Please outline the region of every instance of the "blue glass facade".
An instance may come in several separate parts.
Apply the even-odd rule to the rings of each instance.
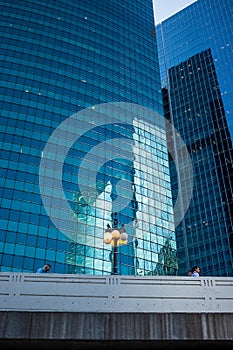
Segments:
[[[233,272],[232,254],[233,246],[233,171],[232,167],[233,107],[232,103],[233,57],[232,51],[233,43],[233,26],[232,22],[233,6],[233,1],[207,0],[199,0],[157,26],[157,37],[165,115],[172,122],[186,144],[191,157],[194,172],[193,193],[189,208],[182,222],[177,226],[176,231],[179,274],[185,274],[192,265],[200,265],[202,275],[232,276]],[[180,169],[177,170],[171,160],[170,165],[173,197],[176,201]],[[190,192],[188,176],[184,194]]]
[[[119,225],[124,224],[128,234],[127,244],[118,246],[117,270],[121,274],[131,275],[176,274],[177,269],[173,211],[165,128],[162,118],[163,108],[152,5],[151,1],[86,0],[80,1],[48,1],[23,0],[18,2],[0,1],[2,15],[0,22],[2,35],[1,66],[2,92],[1,111],[1,233],[0,247],[1,271],[16,271],[33,272],[47,261],[52,265],[52,273],[108,274],[112,272],[112,246],[104,243],[104,234],[107,223],[111,223],[116,212]]]

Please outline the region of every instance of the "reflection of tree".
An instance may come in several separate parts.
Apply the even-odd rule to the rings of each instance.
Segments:
[[[158,262],[154,271],[155,276],[156,275],[177,275],[178,265],[177,263],[176,250],[172,249],[170,240],[166,239],[165,244],[160,250],[160,251],[158,255]]]
[[[68,265],[68,273],[83,274],[85,273],[84,260],[85,253],[86,251],[84,229],[85,231],[86,223],[92,218],[91,213],[91,205],[94,197],[91,194],[91,192],[86,192],[81,195],[79,191],[73,195],[73,202],[72,200],[73,208],[72,217],[73,217],[75,228],[75,233],[73,239],[70,239],[70,251],[66,258],[66,261]]]
[[[77,262],[77,257],[83,257],[85,253],[85,245],[83,245],[79,244],[74,241],[70,241],[70,251],[68,256],[66,257],[66,261],[68,265],[68,273],[71,274],[84,274],[85,272],[85,268],[84,266],[80,266],[80,263]]]
[[[87,222],[88,218],[88,217],[91,213],[91,204],[92,206],[94,196],[91,195],[91,192],[84,192],[83,194],[77,193],[73,195],[74,212],[73,215],[77,217],[81,221]]]

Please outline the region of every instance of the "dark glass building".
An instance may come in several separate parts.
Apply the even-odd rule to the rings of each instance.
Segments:
[[[157,26],[157,37],[165,115],[173,124],[176,130],[174,138],[179,134],[185,142],[192,160],[193,170],[193,179],[187,176],[184,188],[183,199],[190,191],[190,184],[193,180],[193,192],[189,208],[180,224],[176,228],[179,274],[186,274],[189,268],[195,265],[199,265],[201,269],[201,275],[224,276],[233,276],[232,254],[233,248],[233,156],[232,149],[233,127],[233,24],[233,2],[229,0],[199,0]],[[180,169],[176,169],[173,159],[170,163],[173,201],[176,200],[180,174]]]
[[[46,262],[52,264],[52,272],[59,273],[101,274],[116,273],[130,275],[177,274],[174,220],[165,125],[162,115],[163,109],[152,0],[128,0],[68,0],[48,1],[23,0],[19,1],[1,1],[1,87],[1,188],[0,271],[34,272]],[[115,241],[120,244],[114,247],[104,242],[106,226],[115,222],[119,227],[123,224],[128,236],[122,233],[121,240]]]

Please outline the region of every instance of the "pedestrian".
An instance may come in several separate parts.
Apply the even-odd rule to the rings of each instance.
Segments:
[[[188,270],[187,274],[188,276],[192,276],[192,269]]]
[[[46,264],[42,267],[37,269],[37,273],[45,273],[49,272],[50,268],[51,270],[51,265],[50,264]]]
[[[200,270],[199,265],[198,267],[197,265],[193,267],[192,270],[192,276],[195,277],[199,277],[200,273]]]

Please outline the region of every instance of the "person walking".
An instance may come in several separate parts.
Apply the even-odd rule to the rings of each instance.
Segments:
[[[51,265],[50,264],[46,264],[42,267],[37,269],[37,273],[46,273],[50,271],[51,267]]]
[[[200,275],[200,270],[199,266],[194,266],[192,269],[192,276],[195,277],[199,277]]]

